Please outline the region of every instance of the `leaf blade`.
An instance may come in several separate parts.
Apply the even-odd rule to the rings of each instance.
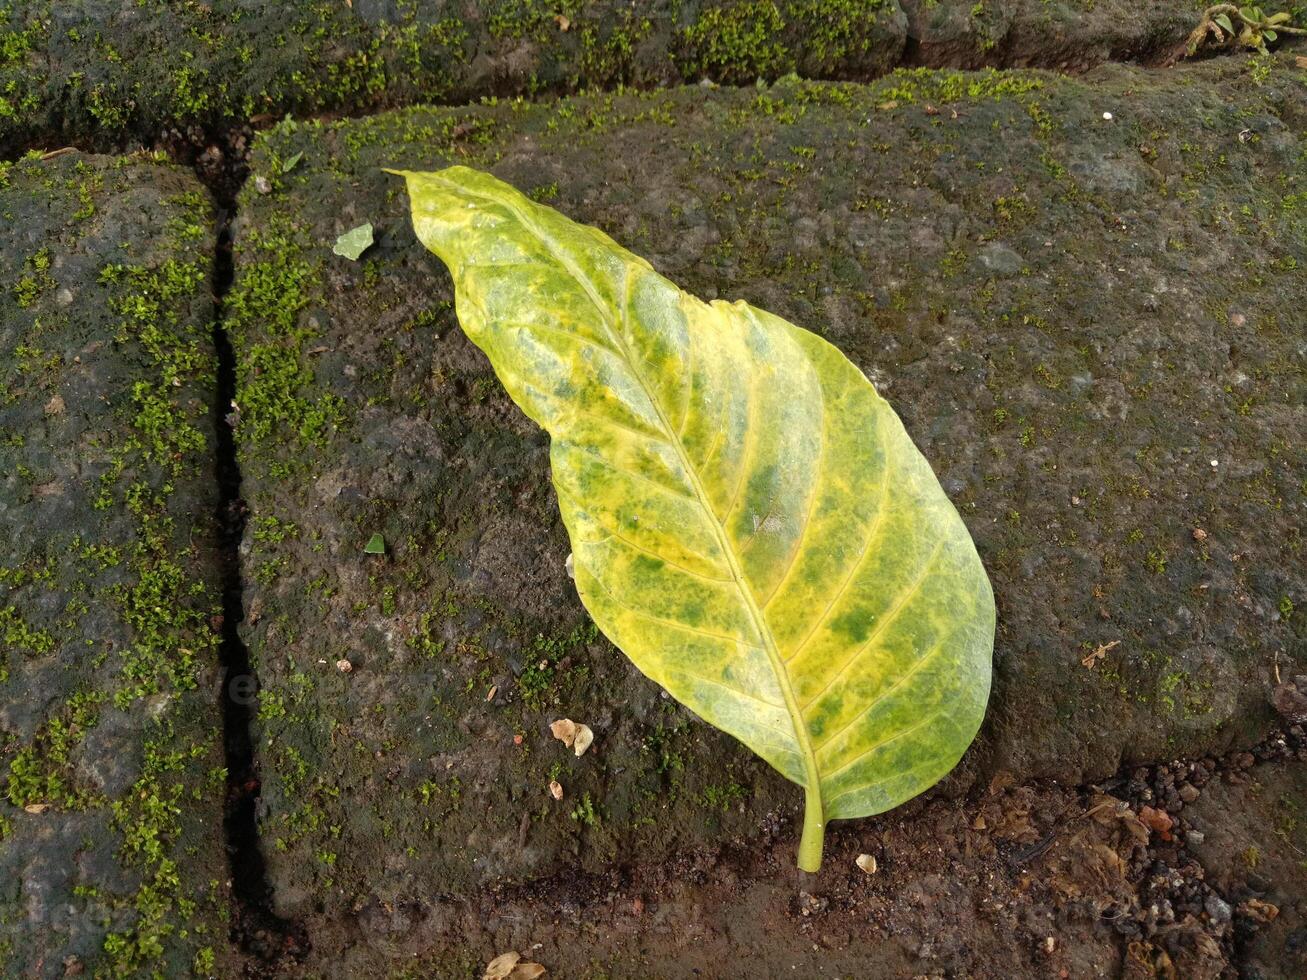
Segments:
[[[488,175],[456,166],[436,174],[406,173],[417,236],[450,267],[456,286],[456,311],[466,333],[488,356],[513,400],[550,433],[553,479],[572,546],[577,591],[598,625],[644,672],[707,721],[732,734],[808,793],[808,818],[800,865],[815,871],[825,820],[881,812],[930,786],[954,766],[979,726],[988,694],[994,618],[992,592],[967,531],[892,410],[853,364],[825,340],[745,303],[702,302],[683,292],[598,230],[574,223]]]

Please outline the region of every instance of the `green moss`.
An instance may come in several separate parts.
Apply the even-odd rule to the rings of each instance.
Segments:
[[[731,782],[724,785],[710,785],[704,788],[701,798],[702,805],[708,808],[726,812],[746,799],[748,794],[744,786],[735,782]]]
[[[197,911],[191,882],[184,882],[174,854],[181,834],[181,818],[188,793],[187,779],[194,763],[206,756],[206,747],[197,745],[178,748],[176,734],[166,723],[145,742],[143,771],[129,791],[112,805],[114,824],[125,840],[120,851],[125,862],[139,871],[143,881],[130,903],[135,914],[132,926],[109,933],[104,942],[112,976],[127,976],[158,961],[165,955],[165,945]]]
[[[559,681],[557,674],[559,666],[573,650],[596,641],[598,637],[597,627],[590,621],[563,635],[552,635],[538,634],[523,653],[525,666],[518,680],[518,688],[525,704],[533,710],[537,710],[554,701]]]
[[[876,45],[885,43],[874,31],[879,12],[893,13],[893,5],[887,0],[785,0],[783,13],[786,21],[802,41],[805,65],[823,74],[832,73],[843,74],[851,62],[872,54]]]
[[[5,796],[15,807],[52,806],[64,809],[83,809],[94,802],[93,795],[76,788],[73,781],[72,752],[99,719],[99,706],[104,699],[103,692],[78,692],[65,701],[61,714],[49,719],[38,733],[34,741],[17,752],[10,763],[5,785]]]
[[[993,101],[1008,98],[1018,98],[1044,88],[1044,80],[1036,73],[1030,71],[985,69],[973,72],[965,72],[919,68],[899,68],[875,85],[883,99],[905,104]]]
[[[307,365],[306,344],[317,334],[313,328],[300,322],[300,316],[321,276],[319,267],[304,258],[293,227],[285,220],[271,222],[268,228],[252,233],[242,249],[255,258],[242,264],[241,273],[224,306],[224,327],[230,332],[239,355],[237,405],[242,453],[266,457],[270,443],[282,445],[288,436],[307,446],[320,446],[343,421],[343,404],[338,397],[326,394],[310,398],[305,394],[313,389],[313,370]],[[287,474],[297,462],[289,457],[277,465]],[[259,343],[249,342],[250,335],[258,335]]]
[[[601,821],[601,815],[588,790],[581,797],[571,811],[570,816],[572,820],[577,821],[588,827],[597,827]]]
[[[48,247],[43,247],[27,259],[25,263],[26,271],[15,284],[13,288],[14,299],[20,308],[27,309],[34,305],[42,294],[54,285],[54,281],[49,272],[51,261]]]
[[[705,75],[724,82],[747,82],[762,77],[774,77],[793,69],[793,57],[780,38],[786,23],[775,0],[735,0],[724,5],[710,7],[702,11],[696,21],[680,31],[684,50],[680,61],[688,75]]]

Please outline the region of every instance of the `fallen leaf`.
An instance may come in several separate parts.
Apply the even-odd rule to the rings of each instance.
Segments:
[[[1297,55],[1295,58],[1295,63],[1298,68],[1303,69],[1307,69],[1307,56]]]
[[[570,27],[570,20],[564,15],[558,13],[555,17],[556,22],[561,32],[567,32]]]
[[[1209,534],[1202,528],[1195,528],[1192,533],[1194,540],[1200,542],[1205,541]]]
[[[510,975],[521,959],[520,954],[514,951],[502,954],[491,960],[486,969],[483,980],[504,980]]]
[[[486,695],[485,700],[489,702],[493,701],[498,692],[498,688],[497,685],[492,685],[489,689]]]
[[[372,554],[376,555],[385,553],[385,546],[384,537],[379,533],[373,533],[364,548],[364,554]]]
[[[343,658],[336,661],[335,666],[339,672],[349,674],[353,669],[352,662]]]
[[[517,965],[509,975],[508,980],[534,980],[545,975],[547,971],[543,965],[535,962],[522,962]]]
[[[57,415],[62,413],[65,408],[65,403],[61,396],[55,393],[44,406],[45,415]]]
[[[52,804],[47,803],[26,804],[23,808],[26,813],[39,815],[46,812],[52,808]]]
[[[564,792],[562,785],[556,780],[552,780],[549,784],[549,791],[555,800],[560,800],[563,798]]]
[[[332,252],[351,260],[357,260],[374,242],[372,224],[369,222],[341,234],[337,239]]]
[[[874,874],[877,870],[877,860],[872,854],[863,853],[858,855],[855,862],[858,868],[869,875]]]
[[[295,153],[284,161],[280,170],[284,174],[291,172],[296,167],[303,157],[303,151]]]
[[[1121,641],[1118,639],[1105,644],[1101,644],[1091,653],[1080,661],[1085,668],[1093,669],[1099,661],[1105,657],[1108,652],[1119,646]]]

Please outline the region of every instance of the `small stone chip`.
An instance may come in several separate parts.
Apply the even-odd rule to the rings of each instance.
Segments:
[[[855,862],[858,868],[868,875],[876,874],[877,868],[877,859],[872,855],[867,853],[863,853],[858,855]]]
[[[342,658],[337,660],[335,664],[338,671],[345,674],[351,673],[353,669],[353,666],[350,660]]]
[[[549,792],[555,800],[560,800],[563,798],[564,792],[562,785],[556,780],[551,780],[549,784]]]

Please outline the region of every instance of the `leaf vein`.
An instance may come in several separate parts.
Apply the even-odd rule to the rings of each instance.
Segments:
[[[820,691],[800,706],[805,709],[820,700],[844,674],[898,617],[910,601],[915,598],[922,587],[936,559],[942,550],[943,540],[937,543],[912,584],[882,616],[869,636],[832,676]]]
[[[675,620],[659,616],[627,603],[618,598],[599,577],[586,570],[590,578],[595,581],[614,604],[624,610],[655,623],[724,642],[739,644],[748,642],[742,637],[716,633]]]
[[[934,658],[954,634],[950,633],[931,647],[927,652],[916,660],[912,666],[892,685],[880,694],[861,710],[857,714],[850,722],[818,744],[814,745],[814,752],[820,752],[864,718],[882,702],[905,684],[923,668],[925,664]]]
[[[824,774],[823,780],[831,780],[858,763],[872,753],[898,740],[906,737],[927,726],[938,717],[938,713],[932,713],[916,724],[901,730],[882,740],[861,750],[853,757],[829,772]]]
[[[884,524],[890,479],[889,457],[886,453],[884,469],[876,514],[867,530],[862,550],[850,567],[848,572],[833,596],[808,632],[793,651],[784,659],[787,664],[793,661],[817,633],[843,595],[870,553],[872,543],[878,540]],[[878,437],[883,423],[878,420],[877,433]]]
[[[819,421],[819,431],[818,450],[805,518],[802,526],[796,535],[794,544],[786,561],[783,572],[762,603],[761,608],[765,612],[795,568],[811,523],[817,500],[820,494],[826,449],[826,420],[825,393],[818,378],[818,385],[821,410]]]
[[[690,492],[681,487],[672,487],[644,474],[620,466],[615,462],[607,459],[598,453],[570,440],[560,440],[560,444],[585,456],[596,461],[606,468],[616,473],[625,475],[643,481],[664,492],[690,501],[694,503],[699,503],[698,499]]]
[[[711,583],[733,584],[734,580],[728,576],[720,578],[708,575],[681,564],[649,548],[644,547],[601,520],[570,492],[560,487],[555,482],[555,489],[562,496],[567,498],[577,509],[585,512],[593,522],[605,532],[604,538],[583,540],[582,543],[596,545],[610,538],[615,539],[630,548],[645,554],[685,573]],[[718,567],[712,559],[696,552],[686,552],[713,567]]]

